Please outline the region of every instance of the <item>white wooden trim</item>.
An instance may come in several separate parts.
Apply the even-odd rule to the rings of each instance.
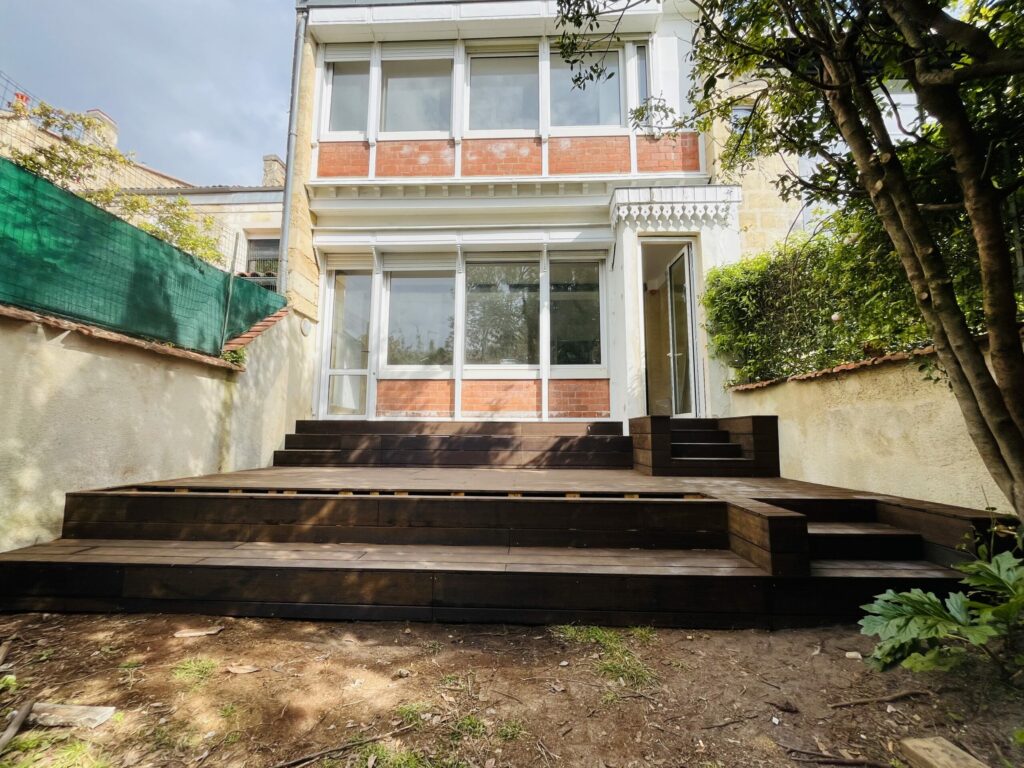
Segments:
[[[385,346],[382,342],[382,334],[383,274],[379,254],[374,250],[374,261],[371,284],[371,290],[370,325],[368,333],[368,363],[370,367],[368,374],[366,404],[367,418],[374,418],[376,414],[377,379],[381,364]]]
[[[463,380],[538,380],[542,378],[540,367],[535,365],[464,365]]]
[[[338,61],[356,61],[365,60],[370,58],[371,43],[352,43],[350,44],[328,44],[320,46],[323,53],[323,61],[330,63]]]
[[[549,378],[554,380],[579,379],[610,379],[607,367],[603,365],[572,366],[570,365],[552,365],[550,368]]]
[[[541,251],[540,270],[540,300],[538,346],[541,384],[541,419],[547,421],[549,414],[548,382],[550,377],[550,267],[548,255],[546,243]]]
[[[466,300],[465,267],[464,255],[460,244],[456,253],[456,284],[455,307],[453,369],[454,377],[454,391],[453,414],[455,418],[461,417],[462,409],[462,384],[464,373],[465,314]]]
[[[381,44],[381,55],[383,61],[405,60],[454,59],[456,51],[456,43],[453,39],[448,41],[400,42],[385,42]]]

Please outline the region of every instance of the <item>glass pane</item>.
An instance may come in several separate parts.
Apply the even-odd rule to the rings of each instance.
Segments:
[[[455,273],[392,273],[390,279],[390,292],[388,312],[387,363],[391,365],[451,365],[453,360]]]
[[[557,126],[621,125],[619,68],[617,51],[611,51],[602,62],[608,77],[599,81],[587,82],[585,88],[574,86],[573,75],[581,70],[579,66],[574,70],[557,53],[551,56],[551,124]],[[597,61],[598,57],[591,57],[582,63],[584,68]]]
[[[371,298],[371,273],[355,273],[335,272],[335,291],[331,346],[331,368],[364,370],[368,369],[370,312]]]
[[[684,257],[677,260],[669,269],[671,329],[671,355],[675,414],[693,413],[689,331],[689,312],[686,287],[686,266]]]
[[[539,96],[538,57],[520,56],[516,57],[472,57],[470,71],[470,107],[469,128],[474,129],[534,129],[538,128]]]
[[[647,46],[640,45],[636,49],[638,88],[639,103],[642,104],[649,98],[649,81],[647,51]]]
[[[337,62],[332,65],[333,74],[332,79],[329,131],[354,131],[365,132],[367,125],[367,119],[369,83],[369,62]]]
[[[550,268],[550,302],[551,364],[556,365],[588,365],[601,363],[599,263],[578,263],[552,262]]]
[[[336,375],[330,377],[328,396],[328,414],[335,415],[365,415],[366,410],[367,375]]]
[[[382,62],[383,94],[382,119],[382,131],[450,131],[451,110],[452,60],[407,61],[397,60]]]
[[[466,265],[466,362],[470,364],[539,364],[539,264],[535,262],[524,263],[471,263]]]

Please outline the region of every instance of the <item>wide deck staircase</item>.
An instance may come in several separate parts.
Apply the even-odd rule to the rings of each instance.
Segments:
[[[68,494],[62,540],[0,555],[0,610],[157,611],[310,618],[637,624],[716,627],[784,626],[853,619],[860,604],[887,588],[949,589],[959,577],[949,568],[961,538],[990,522],[984,513],[794,483],[769,474],[778,452],[765,445],[765,423],[669,420],[627,437],[608,423],[300,422],[271,468]],[[673,478],[695,468],[719,472]],[[634,459],[657,458],[633,473]],[[738,465],[751,471],[738,480],[730,477]]]

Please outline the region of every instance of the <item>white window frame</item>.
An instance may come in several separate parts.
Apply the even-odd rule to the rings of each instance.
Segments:
[[[345,420],[362,420],[375,418],[376,408],[376,392],[375,357],[373,349],[376,320],[378,294],[376,269],[369,265],[356,264],[352,266],[326,267],[322,273],[325,277],[324,289],[322,294],[327,312],[322,328],[320,343],[321,357],[320,374],[318,381],[319,418]],[[371,274],[371,315],[368,333],[370,348],[365,369],[337,369],[331,367],[331,347],[334,331],[335,271]],[[366,376],[365,414],[329,414],[329,388],[331,377],[342,375]]]
[[[378,341],[379,379],[422,379],[447,380],[455,378],[455,351],[454,346],[457,342],[458,332],[458,325],[455,321],[455,296],[453,296],[453,320],[455,331],[453,338],[453,363],[446,365],[420,365],[410,364],[394,365],[387,362],[387,345],[389,334],[391,291],[391,282],[394,274],[413,273],[452,274],[457,291],[459,276],[456,267],[439,267],[426,265],[421,268],[384,268],[381,302],[381,329]]]
[[[627,75],[627,60],[624,45],[616,45],[609,50],[607,55],[616,55],[618,59],[618,67],[617,76],[619,91],[620,122],[616,125],[601,125],[557,126],[551,120],[549,107],[548,113],[550,137],[615,136],[627,136],[632,132],[628,120],[628,114],[631,107],[628,101],[628,93],[626,85]],[[548,72],[548,97],[550,106],[551,92],[551,69],[549,65]],[[558,54],[554,51],[550,51],[549,58]]]
[[[395,45],[388,45],[386,50],[378,45],[378,54],[376,58],[377,75],[376,80],[376,110],[370,109],[370,121],[377,141],[446,140],[452,139],[459,116],[459,101],[456,97],[456,61],[458,54],[455,43],[451,42],[450,46],[446,43],[435,47],[429,44],[403,46]],[[383,64],[389,61],[435,61],[444,60],[451,62],[449,127],[447,131],[418,130],[410,131],[387,131],[383,130],[384,114],[384,91]]]
[[[462,246],[454,246],[454,266],[438,264],[437,254],[424,253],[424,264],[418,265],[414,260],[388,267],[387,260],[374,250],[372,257],[358,255],[325,260],[322,270],[322,302],[328,315],[320,330],[321,365],[314,389],[320,419],[413,419],[417,417],[381,417],[376,415],[377,385],[378,380],[452,380],[454,392],[454,410],[451,420],[462,420],[461,391],[464,380],[541,380],[542,410],[537,417],[507,417],[497,412],[493,418],[499,420],[587,421],[592,419],[548,416],[548,381],[562,379],[608,379],[608,275],[611,247],[563,247],[517,242],[476,244],[469,256],[463,255]],[[499,365],[486,364],[468,365],[464,363],[466,289],[466,264],[502,262],[538,261],[540,267],[539,364]],[[386,344],[391,275],[405,271],[447,273],[454,270],[455,275],[453,364],[449,366],[386,365]],[[332,329],[335,270],[372,272],[371,294],[370,353],[368,358],[366,415],[327,414],[328,382],[332,373],[364,374],[362,369],[329,369],[329,360]],[[552,262],[599,263],[601,365],[550,365],[550,266]]]
[[[375,102],[374,96],[375,80],[373,47],[366,45],[355,45],[351,46],[326,46],[320,80],[319,140],[329,142],[367,141],[371,135]],[[366,127],[360,131],[332,131],[329,127],[333,96],[333,64],[351,62],[366,62],[368,66],[368,89]]]
[[[549,253],[549,262],[582,263],[598,263],[599,295],[599,327],[601,364],[571,365],[550,363],[550,379],[581,379],[590,378],[599,379],[608,377],[607,291],[607,276],[608,254],[602,251],[580,251],[578,254],[568,250],[560,250]],[[548,275],[548,285],[550,291],[550,275]],[[550,317],[547,325],[550,333]]]
[[[517,47],[507,49],[467,50],[465,57],[465,74],[463,86],[463,96],[462,135],[465,139],[486,138],[541,138],[544,118],[542,105],[545,90],[542,86],[545,71],[541,65],[541,48],[539,40],[533,48]],[[537,61],[538,108],[536,129],[470,129],[472,60],[476,58],[518,58],[536,57]]]
[[[519,251],[508,250],[492,253],[475,250],[464,257],[464,267],[477,263],[538,263],[538,287],[540,292],[541,310],[538,316],[538,364],[474,364],[463,362],[462,379],[540,379],[545,354],[543,345],[545,324],[544,309],[544,291],[546,262],[543,247]],[[463,334],[462,342],[463,360],[465,360],[465,302],[463,306],[462,328]],[[468,297],[468,290],[465,267],[461,276],[464,296]]]

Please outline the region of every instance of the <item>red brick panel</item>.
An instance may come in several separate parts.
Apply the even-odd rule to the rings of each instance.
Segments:
[[[466,416],[495,414],[529,416],[539,416],[541,411],[541,382],[537,380],[464,380],[462,386],[462,413]]]
[[[610,416],[610,404],[609,383],[608,379],[549,379],[548,400],[549,416],[557,418],[603,418]]]
[[[637,141],[637,168],[639,172],[700,171],[699,134],[692,133],[681,133],[674,137],[664,137],[638,136]]]
[[[453,176],[455,171],[455,153],[453,140],[436,140],[386,141],[377,143],[376,168],[376,177],[436,177]]]
[[[464,140],[462,146],[462,175],[467,176],[539,176],[542,171],[542,157],[541,140],[537,138],[515,138],[513,139],[480,139]]]
[[[415,380],[379,379],[377,385],[377,397],[376,412],[378,416],[401,417],[451,417],[454,412],[454,384],[452,380]]]
[[[317,176],[322,177],[367,177],[369,173],[369,143],[358,142],[330,142],[320,144]]]
[[[549,171],[551,175],[570,174],[627,173],[631,170],[629,138],[625,136],[613,136],[611,137],[579,137],[551,138],[549,142]]]

